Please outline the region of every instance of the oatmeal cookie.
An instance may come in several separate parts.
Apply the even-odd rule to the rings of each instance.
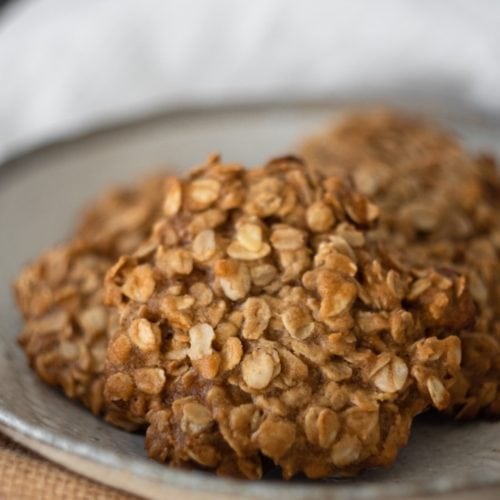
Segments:
[[[76,236],[91,245],[110,255],[114,258],[133,252],[149,235],[154,220],[161,215],[161,205],[164,193],[164,180],[166,175],[160,173],[137,182],[134,186],[112,188],[102,196],[88,205],[77,225]]]
[[[453,412],[457,418],[471,418],[481,413],[500,416],[500,178],[493,160],[486,156],[469,155],[451,135],[421,120],[383,110],[374,110],[346,116],[331,128],[305,142],[300,152],[314,167],[326,174],[351,175],[357,189],[373,198],[381,208],[381,218],[377,237],[385,237],[416,259],[426,263],[431,262],[438,266],[453,264],[458,271],[468,276],[479,313],[475,327],[461,334],[463,350],[463,377],[453,396]]]
[[[105,273],[112,262],[108,255],[102,255],[79,241],[49,250],[35,262],[27,266],[15,284],[18,301],[26,320],[19,340],[34,369],[44,382],[61,387],[68,397],[80,400],[96,414],[102,409],[102,381],[100,376],[103,372],[107,335],[112,319],[102,300],[102,281]]]
[[[120,325],[109,341],[104,396],[111,409],[125,419],[148,423],[146,446],[151,458],[177,466],[196,466],[246,478],[261,478],[264,455],[280,467],[286,479],[300,472],[314,478],[355,473],[366,467],[391,465],[399,449],[406,444],[413,417],[430,406],[445,409],[460,368],[460,340],[452,333],[470,324],[475,311],[463,276],[449,270],[413,269],[390,251],[366,241],[366,230],[378,217],[378,208],[339,178],[319,176],[293,157],[279,158],[253,171],[234,164],[221,164],[216,156],[184,180],[168,179],[162,217],[155,225],[150,239],[131,255],[122,257],[108,272],[105,284],[105,301],[119,311]]]
[[[147,236],[158,211],[162,197],[162,186],[158,179],[150,179],[133,188],[112,190],[94,203],[86,212],[73,240],[48,251],[24,269],[14,285],[17,301],[25,320],[25,324],[19,340],[32,366],[43,381],[61,388],[68,397],[80,400],[96,414],[102,410],[102,378],[108,334],[113,327],[115,314],[103,305],[103,281],[106,271],[118,256],[125,252],[133,251]]]

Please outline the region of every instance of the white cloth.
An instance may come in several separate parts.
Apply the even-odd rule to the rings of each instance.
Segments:
[[[380,0],[376,2],[351,0],[25,0],[11,3],[0,18],[0,158],[43,141],[77,132],[98,124],[125,119],[142,113],[202,103],[324,97],[351,94],[368,95],[396,87],[414,88],[421,93],[448,93],[479,107],[500,111],[500,2],[493,0]]]

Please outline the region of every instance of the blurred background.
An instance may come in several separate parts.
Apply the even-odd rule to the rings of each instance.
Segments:
[[[374,2],[355,0],[140,0],[18,0],[0,1],[0,160],[49,140],[70,135],[96,127],[166,110],[231,103],[331,99],[346,96],[377,100],[394,92],[406,95],[456,100],[487,112],[500,112],[500,3],[494,0],[455,1],[407,0],[381,0]]]

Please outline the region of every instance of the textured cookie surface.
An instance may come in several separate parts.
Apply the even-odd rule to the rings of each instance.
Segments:
[[[391,464],[400,448],[405,445],[413,417],[431,405],[441,409],[447,408],[460,363],[460,341],[451,333],[470,323],[474,310],[463,276],[444,270],[413,270],[390,252],[366,241],[365,231],[378,218],[378,208],[338,178],[318,176],[295,158],[280,158],[261,168],[247,171],[238,165],[223,165],[215,157],[185,180],[168,179],[162,218],[154,227],[151,239],[130,256],[122,257],[106,275],[106,301],[120,312],[120,325],[109,342],[104,395],[112,410],[126,419],[149,424],[145,445],[153,458],[175,465],[204,467],[221,473],[253,478],[261,477],[263,455],[281,467],[285,478],[301,472],[312,478],[355,473],[365,467]]]
[[[485,156],[476,158],[466,153],[453,137],[439,129],[419,120],[385,111],[373,111],[346,116],[342,121],[323,133],[306,141],[301,152],[313,166],[326,174],[351,175],[357,189],[373,198],[381,208],[379,233],[420,261],[448,265],[452,262],[456,269],[468,276],[479,314],[475,327],[461,334],[463,349],[463,377],[453,396],[453,412],[460,418],[472,418],[480,412],[498,415],[500,410],[500,178],[493,161]]]
[[[105,273],[119,255],[134,250],[147,236],[158,208],[162,193],[161,183],[155,178],[130,189],[115,189],[94,202],[84,215],[74,238],[70,241],[46,252],[34,262],[25,268],[15,283],[16,298],[25,320],[20,342],[37,374],[47,383],[61,387],[68,397],[80,400],[96,414],[102,410],[102,378],[108,333],[114,326],[114,315],[103,303],[103,281]]]

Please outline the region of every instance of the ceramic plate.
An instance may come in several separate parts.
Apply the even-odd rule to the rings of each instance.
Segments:
[[[427,416],[417,419],[408,447],[403,450],[395,466],[389,470],[371,470],[355,479],[319,481],[296,480],[287,482],[272,478],[257,482],[243,482],[221,478],[200,472],[175,470],[147,460],[143,447],[143,437],[120,431],[95,418],[79,405],[66,399],[58,392],[40,383],[29,369],[16,341],[21,322],[12,300],[10,284],[24,263],[68,234],[82,205],[109,184],[128,182],[149,170],[165,167],[178,172],[190,165],[200,163],[210,152],[221,151],[226,160],[255,165],[271,156],[290,152],[301,136],[318,128],[343,106],[338,103],[268,105],[179,111],[75,138],[44,147],[11,160],[0,167],[0,424],[3,431],[19,441],[67,467],[104,483],[147,497],[158,498],[181,493],[190,498],[228,498],[238,496],[266,498],[370,498],[447,492],[500,484],[500,422],[479,421],[464,424]],[[482,147],[500,154],[500,119],[486,116],[448,104],[412,101],[412,108],[435,119],[458,132],[471,147]]]

